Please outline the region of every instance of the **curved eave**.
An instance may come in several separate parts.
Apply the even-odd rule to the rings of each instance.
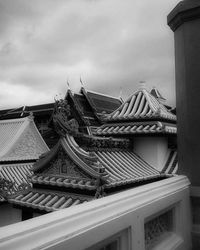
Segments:
[[[61,141],[62,145],[69,157],[73,160],[75,164],[79,166],[80,168],[91,176],[95,178],[101,178],[102,176],[103,175],[97,172],[89,166],[77,155],[73,149],[70,144],[71,144],[68,136],[65,137],[67,138],[62,138]]]

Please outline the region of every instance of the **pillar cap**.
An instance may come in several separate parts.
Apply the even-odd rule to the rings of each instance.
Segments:
[[[171,29],[174,31],[185,22],[187,22],[195,19],[200,18],[200,1],[198,0],[186,0],[178,3],[174,9],[170,12],[167,18],[167,22]]]

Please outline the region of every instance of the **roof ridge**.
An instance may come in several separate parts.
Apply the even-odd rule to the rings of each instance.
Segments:
[[[0,124],[5,123],[12,123],[23,122],[28,118],[26,117],[19,117],[21,118],[16,118],[10,119],[0,120]]]
[[[87,94],[87,92],[89,92],[95,94],[100,95],[114,99],[118,100],[122,100],[120,98],[112,96],[108,94],[100,93],[95,91],[89,90],[88,90],[84,88]]]
[[[174,120],[176,120],[176,116],[173,114],[158,100],[146,89],[144,88],[140,89],[136,91],[131,95],[129,96],[125,102],[121,104],[119,108],[114,111],[106,116],[105,120],[111,120],[109,121],[116,120],[132,119],[143,118],[148,118],[152,117],[157,118],[164,118]]]

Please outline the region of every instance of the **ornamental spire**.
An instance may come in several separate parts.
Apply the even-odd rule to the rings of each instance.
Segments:
[[[139,81],[139,89],[142,89],[140,90],[145,89],[146,89],[146,81]]]

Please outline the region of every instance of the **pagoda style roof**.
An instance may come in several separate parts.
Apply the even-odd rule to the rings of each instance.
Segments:
[[[126,150],[104,150],[106,149],[91,151],[89,156],[97,159],[99,172],[95,166],[91,167],[87,160],[85,160],[85,164],[87,164],[87,171],[84,164],[82,165],[82,172],[78,165],[76,160],[76,166],[69,162],[65,162],[65,166],[63,166],[63,160],[69,159],[69,151],[66,150],[67,155],[63,155],[63,148],[69,147],[65,144],[69,144],[69,139],[73,140],[72,138],[68,138],[68,140],[61,140],[59,148],[59,159],[57,158],[53,160],[53,156],[49,157],[50,153],[48,153],[35,164],[34,173],[31,180],[32,180],[33,188],[10,199],[9,202],[22,206],[29,207],[35,209],[43,210],[47,212],[55,211],[61,209],[86,202],[96,198],[95,192],[97,191],[100,185],[102,185],[105,192],[112,188],[116,188],[124,185],[128,185],[150,180],[151,180],[165,176],[165,173],[162,174],[152,167],[133,152]],[[80,190],[85,190],[94,191],[92,195],[88,195],[77,192],[78,188]],[[79,147],[78,151],[85,156],[86,152]],[[72,188],[76,189],[76,194],[68,191]],[[81,162],[82,161],[81,156],[76,154]],[[60,191],[56,191],[56,187],[61,187]],[[63,188],[68,188],[65,193]],[[75,141],[71,143],[75,145]],[[52,186],[52,188],[48,188],[48,186]]]
[[[107,188],[128,184],[155,178],[161,177],[160,173],[133,152],[127,149],[113,148],[103,148],[91,147],[89,152],[78,146],[73,136],[68,135],[64,138],[61,138],[55,147],[36,163],[33,170],[34,174],[32,177],[32,184],[54,186],[69,188],[91,190],[96,190],[98,186],[98,180],[101,180],[102,184]]]
[[[112,135],[141,134],[176,134],[177,132],[177,128],[175,124],[157,121],[142,121],[144,122],[139,122],[119,123],[110,123],[102,125],[102,126],[92,130],[93,135]]]
[[[0,139],[1,143],[0,150],[0,162],[11,161],[11,162],[29,160],[35,160],[39,158],[39,156],[49,150],[49,149],[36,127],[34,123],[33,119],[30,115],[29,117],[15,119],[5,120],[0,120]]]
[[[85,195],[78,195],[69,193],[57,192],[53,191],[41,190],[34,189],[24,193],[20,194],[14,198],[8,200],[12,203],[18,205],[32,208],[47,211],[45,212],[50,212],[66,208],[72,206],[84,203],[89,201],[93,199],[92,198]]]
[[[116,110],[110,114],[106,116],[105,115],[105,120],[108,121],[132,120],[145,119],[163,119],[167,120],[176,121],[176,116],[173,114],[161,103],[150,93],[145,89],[143,88],[137,91],[132,95]]]

